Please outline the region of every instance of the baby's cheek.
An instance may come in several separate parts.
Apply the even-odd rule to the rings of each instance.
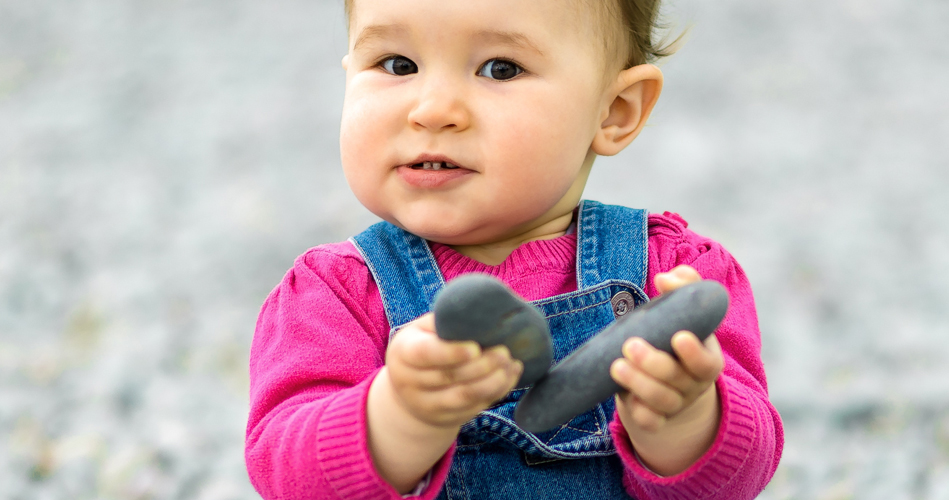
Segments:
[[[341,159],[345,168],[348,164],[357,165],[363,163],[359,161],[364,157],[371,156],[375,153],[373,145],[378,143],[378,139],[383,139],[383,127],[380,119],[372,120],[368,115],[368,106],[364,104],[354,104],[344,108],[340,131],[340,137]]]
[[[575,178],[589,148],[577,142],[575,138],[566,137],[558,131],[541,125],[533,126],[528,125],[510,129],[501,140],[504,144],[500,150],[504,153],[499,157],[511,170],[511,180],[519,184],[521,188],[529,188],[529,191],[522,192],[522,196],[544,196],[548,194],[562,195]],[[572,138],[574,144],[569,144]]]

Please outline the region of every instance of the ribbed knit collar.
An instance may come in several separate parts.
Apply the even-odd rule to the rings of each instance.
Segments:
[[[555,272],[559,274],[570,274],[575,272],[576,241],[576,233],[569,233],[553,239],[530,241],[519,246],[500,264],[493,266],[479,262],[463,255],[448,246],[438,243],[428,242],[433,254],[446,280],[451,279],[462,274],[474,272],[492,275],[505,282],[510,282],[526,276],[540,272]]]

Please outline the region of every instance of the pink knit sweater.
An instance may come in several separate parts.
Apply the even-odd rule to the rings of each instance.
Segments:
[[[265,499],[396,499],[403,498],[376,473],[368,450],[365,408],[369,385],[383,364],[389,329],[378,289],[360,255],[349,242],[317,246],[301,256],[263,304],[250,354],[250,414],[247,428],[245,458],[251,481]],[[641,467],[635,456],[625,430],[616,417],[610,427],[619,454],[626,468],[624,486],[637,499],[752,499],[766,486],[778,464],[784,442],[780,417],[768,400],[766,381],[760,354],[760,335],[750,286],[740,266],[719,244],[688,231],[686,222],[673,213],[649,216],[649,276],[645,290],[651,298],[658,294],[652,283],[652,276],[681,264],[693,265],[704,278],[720,281],[730,291],[731,307],[716,334],[725,353],[725,368],[717,383],[723,411],[719,431],[711,448],[686,471],[671,477],[660,477]],[[447,281],[464,273],[479,272],[495,275],[529,301],[576,290],[575,262],[576,236],[571,234],[552,240],[528,242],[520,247],[502,264],[492,267],[466,258],[444,245],[430,244],[436,259]],[[434,467],[430,484],[418,498],[435,499],[443,483],[452,460],[453,447]]]

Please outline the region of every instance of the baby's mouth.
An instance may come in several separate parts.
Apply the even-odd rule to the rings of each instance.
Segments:
[[[433,162],[425,161],[427,162],[418,163],[410,166],[410,168],[417,170],[434,170],[451,169],[455,169],[460,168],[456,165],[452,164],[448,162]]]

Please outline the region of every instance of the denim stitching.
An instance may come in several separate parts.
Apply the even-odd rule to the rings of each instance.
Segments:
[[[612,449],[596,451],[559,451],[546,445],[540,446],[533,447],[537,454],[544,454],[560,458],[569,459],[602,456],[608,456],[616,454],[615,447],[609,447]],[[522,449],[519,442],[513,439],[501,435],[496,432],[488,430],[482,430],[483,433],[495,436],[500,439],[508,442],[518,448]],[[483,442],[467,445],[458,445],[457,448],[471,448],[483,446]]]
[[[546,317],[547,319],[562,316],[568,314],[579,312],[599,306],[609,302],[609,300],[599,302],[579,309],[575,309],[567,311],[556,313]]]
[[[518,427],[509,419],[500,415],[481,413],[479,416],[463,425],[462,431],[474,431],[496,436],[509,442],[522,449],[521,444],[534,449],[538,452],[550,454],[564,458],[575,458],[579,456],[587,456],[585,453],[593,453],[589,456],[605,456],[615,453],[615,448],[608,434],[590,434],[597,439],[585,438],[579,438],[580,443],[573,442],[564,443],[565,447],[576,451],[560,451],[546,442],[541,440],[534,434],[524,431]],[[510,428],[513,432],[513,436],[509,437],[501,435],[487,427],[489,420]],[[599,448],[605,446],[607,450],[583,452],[579,451],[580,447],[588,448],[595,447]],[[461,446],[476,446],[484,443],[479,443]]]

